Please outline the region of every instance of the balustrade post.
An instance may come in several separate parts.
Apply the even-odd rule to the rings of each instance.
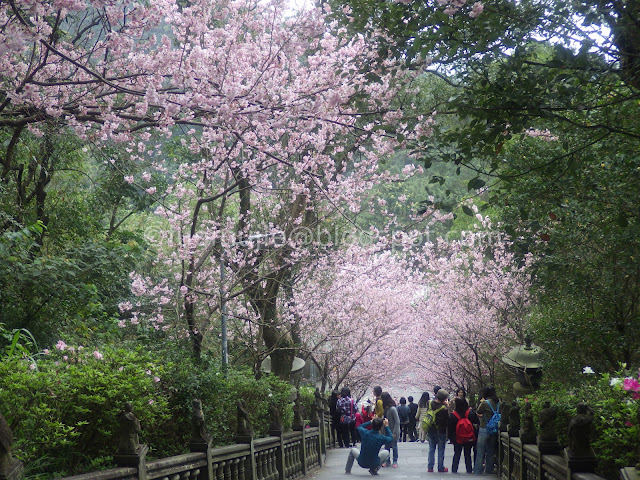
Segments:
[[[619,474],[621,480],[640,480],[640,431],[637,439],[639,440],[638,444],[637,455],[638,463],[634,466],[625,467],[621,469]],[[637,423],[640,424],[640,409],[638,409],[637,414]]]
[[[248,414],[244,400],[241,399],[237,401],[237,424],[236,443],[249,444],[250,448],[249,458],[250,464],[249,480],[257,480],[258,478],[257,473],[254,442],[253,437],[253,431],[248,418]]]
[[[148,452],[148,446],[139,443],[139,438],[138,436],[141,431],[140,423],[133,413],[133,408],[131,403],[127,402],[124,407],[123,411],[119,413],[119,445],[118,452],[113,458],[117,466],[122,467],[133,467],[137,469],[137,474],[138,480],[147,480],[146,455]]]
[[[498,438],[498,449],[499,453],[498,456],[497,469],[498,477],[500,478],[509,479],[509,438],[506,430],[500,432]]]
[[[565,458],[567,462],[567,479],[571,480],[573,473],[590,473],[594,472],[597,465],[597,460],[591,446],[591,439],[593,432],[593,411],[586,403],[580,402],[577,407],[577,415],[570,421],[568,429],[568,447],[564,449]]]
[[[4,417],[0,412],[0,480],[17,480],[21,478],[23,473],[24,468],[22,462],[13,458],[11,452],[11,447],[13,443],[13,434],[9,425]]]
[[[192,399],[192,434],[189,442],[190,452],[202,452],[206,453],[207,463],[204,471],[199,476],[199,480],[214,480],[213,475],[213,471],[211,445],[211,437],[206,428],[205,420],[200,399]]]
[[[551,406],[550,402],[545,402],[539,414],[538,420],[539,426],[539,433],[537,437],[538,453],[538,478],[543,479],[543,474],[542,459],[543,455],[560,455],[563,449],[559,442],[557,437],[556,424],[557,412],[556,408]]]
[[[304,427],[301,431],[302,438],[301,439],[301,445],[300,450],[302,466],[302,471],[303,475],[306,475],[308,470],[307,465],[307,448],[306,441],[307,443],[306,434],[306,430]]]
[[[270,424],[268,432],[269,435],[279,437],[280,441],[279,446],[276,452],[276,468],[278,472],[278,476],[280,480],[284,480],[286,478],[285,465],[285,445],[283,435],[283,429],[279,410],[275,404],[270,404],[268,408],[270,419]]]
[[[141,445],[139,451],[134,454],[118,454],[113,457],[114,461],[118,467],[132,467],[137,469],[137,476],[138,480],[147,480],[146,455],[148,452],[148,445]]]
[[[284,439],[282,431],[279,436],[280,440],[279,446],[276,453],[276,468],[278,472],[278,479],[283,480],[286,478],[285,468],[286,470],[285,459],[285,444]]]
[[[318,388],[316,388],[314,393],[315,403],[314,407],[317,414],[317,425],[311,425],[313,426],[317,426],[319,431],[319,440],[318,462],[320,467],[323,467],[325,462],[324,455],[326,452],[325,426],[324,421],[324,410],[323,399],[321,394]]]

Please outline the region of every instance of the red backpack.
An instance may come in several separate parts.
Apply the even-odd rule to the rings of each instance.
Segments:
[[[456,435],[456,443],[461,444],[473,443],[475,440],[475,431],[473,426],[471,422],[468,417],[469,415],[470,409],[468,409],[465,414],[464,418],[460,417],[460,415],[455,411],[451,412],[457,417],[458,420],[455,431]]]

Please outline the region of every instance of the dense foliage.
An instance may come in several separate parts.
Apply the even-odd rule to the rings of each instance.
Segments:
[[[205,361],[197,366],[168,351],[154,352],[140,345],[92,348],[88,346],[69,346],[60,340],[54,349],[24,356],[29,350],[29,340],[22,335],[0,363],[0,403],[3,407],[3,413],[14,433],[14,456],[25,462],[29,478],[49,479],[113,466],[112,457],[117,449],[118,417],[126,402],[131,402],[142,427],[141,442],[150,446],[149,458],[159,458],[187,451],[191,428],[191,402],[193,398],[201,398],[207,424],[214,446],[235,443],[237,399],[245,399],[255,436],[265,436],[269,425],[268,406],[273,403],[281,412],[285,428],[290,427],[293,415],[291,407],[292,386],[268,374],[257,382],[249,372],[229,372],[226,377],[221,373],[219,363]],[[307,391],[304,397],[308,413],[313,397]]]
[[[575,375],[586,362],[611,371],[619,363],[638,364],[640,351],[638,329],[638,219],[638,89],[638,5],[634,2],[563,2],[532,0],[517,2],[498,0],[472,2],[448,0],[379,2],[364,0],[332,1],[334,15],[355,31],[382,30],[378,38],[381,57],[426,58],[429,64],[416,102],[424,111],[437,111],[431,120],[432,135],[412,144],[414,154],[421,157],[432,185],[452,182],[439,174],[441,161],[454,165],[460,175],[473,174],[468,181],[469,194],[476,192],[493,208],[493,219],[500,222],[498,228],[516,242],[518,255],[532,254],[538,299],[531,327],[537,343],[546,348],[550,358],[546,368],[551,378]],[[424,198],[425,205],[449,206],[465,199]]]
[[[331,0],[303,12],[289,12],[281,1],[235,0],[8,0],[0,6],[0,401],[16,435],[16,455],[34,472],[72,473],[108,464],[116,415],[125,400],[133,400],[153,455],[176,453],[168,437],[185,439],[192,397],[201,397],[216,445],[233,441],[236,398],[247,399],[257,435],[266,431],[268,402],[280,405],[286,425],[291,424],[290,385],[262,372],[261,364],[269,355],[275,375],[289,381],[293,357],[301,355],[320,372],[322,389],[350,385],[355,392],[389,379],[429,390],[434,382],[474,390],[489,382],[509,384],[501,357],[529,331],[545,352],[545,380],[580,384],[568,398],[554,385],[540,394],[557,401],[566,420],[577,397],[594,397],[594,411],[609,411],[594,422],[603,436],[627,445],[631,438],[620,431],[637,407],[603,379],[583,385],[582,366],[613,374],[620,362],[640,363],[640,175],[638,106],[640,75],[637,2],[409,0]],[[607,469],[630,461],[605,441],[595,446]],[[230,369],[220,367],[227,357],[220,347],[223,327],[229,327]]]
[[[546,401],[550,402],[557,412],[556,430],[561,444],[567,446],[567,434],[569,423],[576,414],[576,407],[579,402],[586,402],[593,412],[593,437],[592,446],[598,461],[597,474],[611,480],[619,479],[618,470],[623,467],[637,464],[638,436],[640,432],[638,421],[640,411],[636,395],[624,388],[632,381],[637,382],[638,371],[623,370],[612,374],[582,374],[581,380],[576,382],[574,387],[567,389],[566,384],[550,383],[546,385],[532,397],[528,397],[520,400],[522,417],[524,413],[524,403],[529,402],[535,419]]]

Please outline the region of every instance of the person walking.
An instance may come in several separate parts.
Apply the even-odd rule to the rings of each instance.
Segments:
[[[386,445],[386,449],[393,452],[393,464],[391,464],[391,454],[387,459],[386,466],[392,465],[393,468],[397,468],[398,454],[398,447],[397,443],[400,435],[400,422],[395,402],[388,392],[382,392],[381,397],[384,410],[384,416],[388,421],[389,427],[392,433],[393,441],[387,444]]]
[[[460,459],[462,452],[464,451],[465,466],[467,473],[473,473],[472,448],[475,442],[475,429],[474,425],[478,423],[478,419],[475,413],[469,406],[466,399],[456,396],[453,402],[453,412],[449,415],[448,428],[449,441],[454,445],[454,452],[451,470],[452,473],[457,473]]]
[[[482,397],[476,413],[480,421],[478,434],[476,456],[473,472],[475,474],[483,474],[488,475],[493,474],[495,457],[498,435],[498,429],[494,428],[492,418],[499,410],[499,400],[494,386],[490,385],[485,387],[482,392]]]
[[[350,395],[350,389],[347,387],[342,387],[340,393],[340,397],[337,402],[337,410],[340,417],[340,434],[342,437],[342,446],[347,447],[354,446],[356,442],[355,433],[356,408],[354,402]]]
[[[334,440],[338,445],[341,449],[343,447],[343,443],[340,425],[340,416],[337,410],[337,403],[340,396],[338,390],[333,390],[330,397],[329,402],[329,408],[331,419],[331,432],[333,436]]]
[[[429,404],[430,396],[428,392],[423,392],[418,404],[418,408],[415,416],[417,423],[418,427],[418,438],[420,442],[424,442],[427,437],[427,433],[422,426],[423,420],[428,410]]]
[[[389,427],[389,423],[387,419],[376,417],[371,421],[365,423],[358,427],[361,440],[361,449],[353,448],[350,450],[345,469],[345,474],[351,474],[354,461],[357,460],[359,465],[364,468],[368,468],[371,475],[378,475],[378,470],[388,458],[389,454],[387,450],[380,450],[383,445],[393,441],[393,437]],[[381,432],[382,428],[386,429],[384,435]],[[368,426],[372,430],[367,430]]]
[[[428,462],[428,472],[433,472],[435,464],[435,452],[437,447],[438,452],[437,465],[438,472],[448,472],[448,470],[444,465],[445,448],[447,440],[448,412],[448,401],[449,394],[444,389],[440,389],[437,393],[435,399],[430,402],[430,409],[434,412],[435,420],[428,430],[427,435],[429,441]]]
[[[403,442],[407,442],[407,437],[409,421],[410,417],[410,410],[406,403],[405,397],[400,397],[400,406],[397,406],[397,410],[400,422],[400,434],[399,441]]]
[[[411,442],[415,442],[417,440],[416,423],[416,416],[418,408],[418,404],[413,402],[413,397],[409,395],[408,399],[409,403],[408,405],[409,409],[409,423],[407,427],[409,434],[409,438]]]

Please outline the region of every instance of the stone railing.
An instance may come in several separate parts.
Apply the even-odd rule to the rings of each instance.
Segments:
[[[201,407],[194,403],[193,430],[189,446],[192,452],[171,457],[147,461],[148,446],[137,443],[140,426],[131,409],[126,407],[122,415],[118,452],[114,457],[115,468],[67,477],[61,480],[271,480],[291,480],[303,476],[312,470],[323,465],[327,447],[335,446],[336,440],[332,434],[329,415],[321,411],[311,419],[312,426],[304,428],[302,421],[294,422],[294,431],[283,433],[278,418],[273,418],[268,437],[254,439],[241,409],[239,407],[239,428],[235,444],[215,448],[210,445],[209,437],[205,429]],[[12,461],[12,471],[0,467],[0,480],[19,480],[23,473],[18,461]]]
[[[203,452],[194,452],[146,462],[143,456],[138,458],[138,465],[88,473],[65,478],[64,480],[210,480],[218,479],[249,480],[289,480],[302,476],[323,463],[324,452],[320,451],[320,437],[322,428],[312,427],[298,431],[252,440],[248,443],[238,444],[215,448],[208,448]]]
[[[605,480],[594,473],[597,467],[597,460],[590,445],[592,430],[592,411],[584,404],[578,405],[578,413],[569,424],[568,438],[569,446],[565,448],[559,444],[555,430],[555,410],[548,403],[539,415],[540,420],[537,427],[533,424],[533,416],[529,409],[530,405],[525,405],[524,420],[520,428],[519,407],[514,407],[514,412],[509,413],[510,407],[502,409],[501,431],[499,436],[498,453],[496,460],[500,480]],[[637,476],[622,474],[636,469],[623,469],[619,477],[629,480],[638,480]]]
[[[500,439],[498,461],[498,472],[500,479],[505,480],[587,480],[604,480],[599,476],[594,474],[592,469],[587,468],[588,472],[583,471],[585,467],[578,466],[570,467],[564,452],[554,454],[542,453],[537,444],[523,444],[520,437],[510,437],[507,432],[501,432]]]

